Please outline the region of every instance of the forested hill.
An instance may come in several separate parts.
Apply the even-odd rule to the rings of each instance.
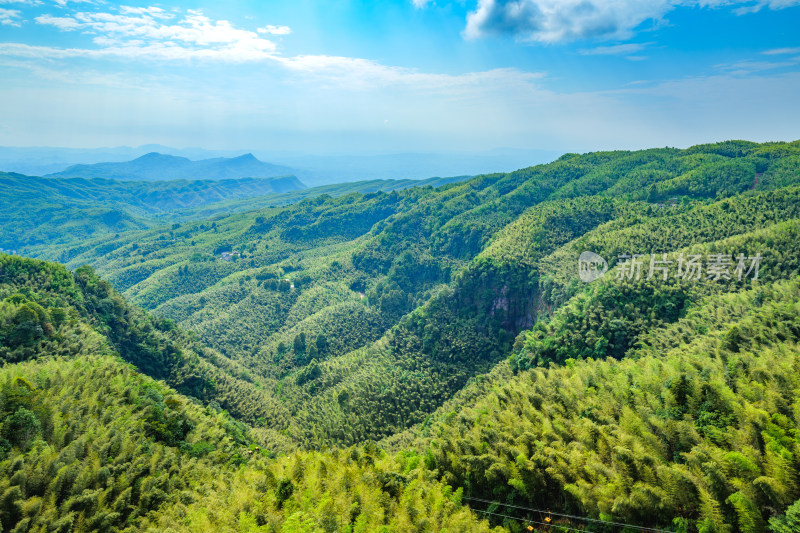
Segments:
[[[34,256],[45,250],[49,258],[57,255],[55,250],[72,247],[89,239],[105,240],[114,235],[135,229],[170,227],[174,223],[192,220],[203,220],[215,215],[228,214],[264,207],[287,205],[322,195],[339,196],[356,192],[370,193],[432,184],[438,185],[466,179],[466,177],[434,178],[423,180],[374,180],[307,188],[295,176],[211,180],[126,181],[98,178],[45,178],[0,172],[0,194],[4,200],[0,205],[0,222],[4,230],[0,234],[0,248]]]
[[[606,257],[613,266],[619,253],[677,252],[692,245],[707,245],[797,217],[800,143],[761,144],[733,141],[689,148],[565,155],[551,164],[441,186],[307,199],[295,204],[180,224],[175,227],[121,233],[118,238],[86,242],[55,255],[75,267],[86,262],[136,303],[172,319],[270,384],[266,388],[292,413],[282,428],[303,443],[348,443],[390,435],[423,420],[474,376],[488,371],[511,351],[516,335],[584,289],[575,268],[583,246]],[[596,356],[620,355],[648,323],[630,318],[637,329],[621,331],[606,345],[599,343]],[[677,289],[671,316],[680,317],[691,300],[679,301]]]
[[[51,250],[74,267],[87,263],[134,302],[161,319],[129,307],[148,321],[175,320],[164,334],[197,355],[198,370],[240,380],[247,395],[227,394],[228,410],[257,427],[251,431],[272,450],[311,449],[327,464],[312,477],[338,507],[346,504],[335,496],[350,492],[324,482],[348,453],[355,464],[378,468],[379,491],[401,499],[430,490],[427,511],[383,507],[383,516],[406,521],[397,530],[435,531],[431,517],[455,516],[462,504],[512,532],[549,518],[570,529],[622,531],[610,521],[675,531],[790,531],[800,514],[800,467],[799,327],[800,227],[800,142],[760,144],[732,141],[689,148],[566,155],[550,164],[440,186],[306,199],[297,203],[138,231]],[[293,473],[269,488],[279,501],[288,491],[297,505],[304,467],[298,451],[282,460],[300,464]],[[588,284],[579,278],[579,257],[587,250],[599,255],[604,276]],[[328,529],[319,514],[303,509],[307,530],[358,530],[355,514]],[[224,387],[204,395],[202,386],[189,393],[209,403]],[[74,279],[96,278],[92,270],[78,269]],[[479,527],[472,516],[458,515],[467,528]],[[281,511],[276,525],[293,519]],[[262,515],[256,526],[272,524]]]
[[[0,237],[0,247],[9,250],[20,250],[80,241],[91,237],[98,238],[133,229],[141,229],[154,226],[160,218],[163,224],[191,209],[227,201],[266,195],[279,194],[306,188],[293,176],[262,179],[248,178],[213,181],[183,180],[152,182],[118,181],[107,179],[66,179],[44,178],[0,172],[0,193],[4,200],[0,208],[0,223],[4,229]]]
[[[0,254],[0,449],[0,527],[4,532],[51,531],[228,531],[259,532],[452,530],[489,533],[490,527],[461,502],[462,491],[451,488],[417,467],[418,459],[405,453],[388,455],[371,444],[328,453],[301,451],[282,453],[286,439],[255,421],[257,415],[276,411],[251,382],[231,376],[239,368],[176,329],[169,321],[154,319],[124,302],[87,267],[72,273],[58,265]],[[260,427],[254,429],[240,420],[249,418]]]
[[[125,301],[108,283],[97,277],[91,267],[85,266],[71,272],[60,265],[0,253],[0,362],[7,364],[54,356],[77,357],[83,355],[116,355],[152,378],[165,381],[181,393],[227,410],[238,419],[250,423],[275,417],[281,408],[270,397],[261,391],[245,369],[197,341],[195,336],[182,331],[169,319],[157,318]]]

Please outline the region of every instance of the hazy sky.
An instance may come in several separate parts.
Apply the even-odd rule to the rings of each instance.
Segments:
[[[800,0],[739,1],[735,0],[406,0],[370,2],[339,0],[247,1],[113,4],[100,0],[0,0],[0,145],[91,147],[158,143],[178,147],[194,146],[212,149],[265,149],[323,153],[327,152],[480,151],[500,147],[579,151],[599,149],[677,146],[735,138],[763,141],[800,139]]]

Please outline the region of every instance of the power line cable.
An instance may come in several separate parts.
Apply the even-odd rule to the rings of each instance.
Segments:
[[[642,531],[660,533],[675,533],[670,531],[651,527],[640,526],[618,522],[607,521],[585,517],[548,511],[527,507],[509,504],[477,498],[462,496],[462,499],[476,501],[489,504],[496,504],[502,506],[525,510],[538,513],[544,513],[560,517],[586,521],[606,525],[612,525],[620,527],[637,529]]]
[[[524,519],[503,514],[486,511],[482,510],[474,509],[474,511],[485,514],[507,518],[520,522],[525,522],[531,524],[535,524],[544,526],[552,528],[553,527],[557,527],[567,531],[570,531],[578,533],[586,533],[586,530],[580,530],[558,524],[559,525],[549,524],[544,522],[540,522],[533,520],[528,519]]]

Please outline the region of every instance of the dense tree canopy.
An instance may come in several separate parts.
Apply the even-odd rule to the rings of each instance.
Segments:
[[[66,261],[73,271],[50,262],[0,255],[0,523],[8,531],[392,531],[558,530],[618,531],[615,522],[685,532],[791,531],[798,519],[800,436],[800,321],[800,144],[733,141],[682,149],[567,154],[551,164],[446,184],[390,190],[351,189],[258,200],[254,208],[203,219],[201,209],[167,224],[126,225],[116,219],[118,235],[87,239],[85,232],[30,249],[42,257]],[[578,277],[578,256],[588,250],[607,260],[608,272],[589,284]],[[546,527],[529,509],[549,510],[557,521]],[[687,257],[702,269],[689,276]],[[630,269],[635,254],[642,276]]]

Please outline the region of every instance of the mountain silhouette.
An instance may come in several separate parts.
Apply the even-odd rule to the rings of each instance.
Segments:
[[[222,157],[195,161],[182,157],[152,152],[130,161],[73,165],[60,172],[49,174],[45,177],[60,178],[104,178],[122,180],[145,180],[149,181],[182,179],[197,180],[215,180],[245,178],[267,178],[295,174],[292,168],[260,161],[250,153],[231,158]]]

